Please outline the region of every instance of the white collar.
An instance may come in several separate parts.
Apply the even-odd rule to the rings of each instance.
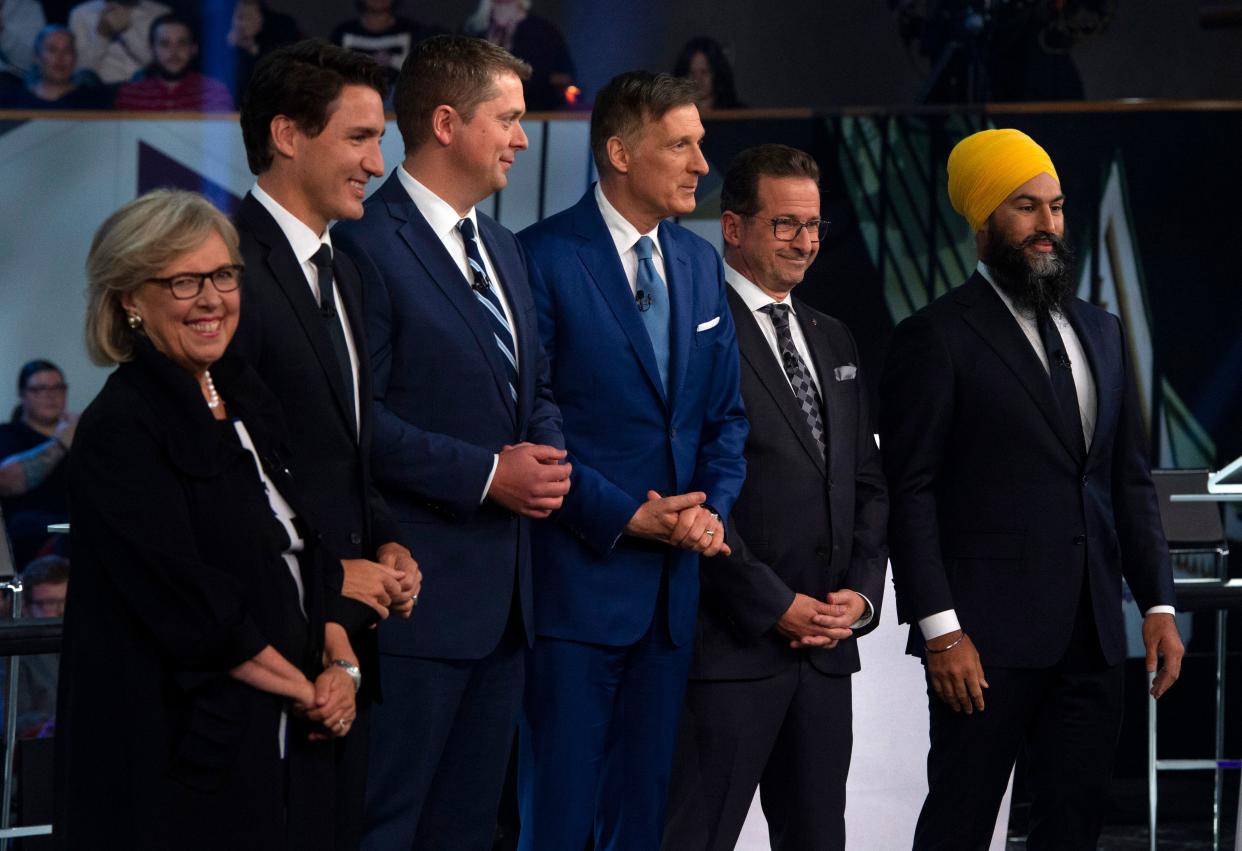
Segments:
[[[658,256],[663,262],[663,255],[658,236],[659,224],[646,234],[640,233],[611,203],[604,194],[601,184],[597,182],[594,188],[594,194],[605,224],[620,256],[634,249],[635,245],[642,236],[649,236],[653,243],[653,256]]]
[[[322,245],[332,246],[328,227],[321,235],[317,235],[303,222],[286,209],[257,183],[251,188],[251,194],[273,217],[283,233],[299,264],[304,264],[310,261]]]
[[[757,312],[769,304],[782,304],[788,306],[790,314],[796,314],[791,297],[782,301],[775,299],[766,293],[757,285],[725,261],[724,266],[725,277],[727,282],[737,293],[751,312]]]
[[[402,164],[396,168],[398,179],[415,205],[426,220],[436,236],[442,241],[454,231],[462,218],[469,218],[475,227],[476,234],[479,234],[476,208],[472,206],[465,217],[459,216],[454,208],[446,201],[407,172]]]

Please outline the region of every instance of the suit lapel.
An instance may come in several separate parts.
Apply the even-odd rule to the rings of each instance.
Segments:
[[[730,286],[727,293],[728,302],[733,316],[741,358],[750,366],[765,389],[772,398],[813,464],[823,473],[824,469],[818,449],[784,372],[758,325],[757,321],[743,300]]]
[[[987,281],[976,272],[959,291],[958,298],[969,305],[962,317],[997,354],[1018,379],[1067,452],[1077,460],[1081,455],[1061,416],[1048,374],[1031,344],[1009,310]]]
[[[1110,355],[1114,352],[1107,344],[1107,329],[1102,326],[1097,316],[1085,315],[1078,309],[1076,301],[1071,298],[1066,314],[1086,354],[1096,390],[1095,426],[1088,450],[1088,459],[1094,456],[1101,441],[1097,440],[1098,435],[1112,433],[1118,412],[1112,393],[1107,392],[1111,385],[1109,377],[1121,374],[1120,365]]]
[[[497,391],[501,396],[507,410],[516,418],[516,412],[508,388],[508,380],[493,333],[464,275],[400,183],[395,172],[381,189],[387,210],[397,225],[398,233],[427,273],[428,278],[457,312],[475,338],[480,351],[491,367]]]
[[[578,253],[581,262],[627,337],[653,390],[667,404],[667,398],[660,376],[653,347],[628,283],[613,241],[596,203],[592,190],[577,204],[575,220],[575,233],[585,241],[579,246]]]
[[[661,223],[658,234],[663,255],[667,287],[670,299],[670,320],[669,338],[670,352],[668,397],[670,408],[676,403],[688,365],[691,337],[695,332],[693,307],[695,284],[688,257],[671,234],[671,230],[665,223]],[[651,338],[647,334],[648,344]]]
[[[314,351],[330,387],[340,413],[347,423],[350,434],[357,438],[355,412],[348,400],[335,353],[316,302],[305,275],[280,227],[267,211],[253,196],[248,194],[240,211],[257,240],[264,246],[267,270],[288,301]],[[359,312],[350,312],[351,325],[361,322],[362,318]]]

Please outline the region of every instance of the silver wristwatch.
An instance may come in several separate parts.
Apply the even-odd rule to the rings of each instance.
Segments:
[[[355,694],[360,688],[362,680],[362,676],[359,667],[355,664],[347,660],[341,659],[335,659],[329,664],[342,668],[348,675],[353,683]]]

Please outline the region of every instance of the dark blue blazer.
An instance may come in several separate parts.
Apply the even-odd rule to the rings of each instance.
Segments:
[[[1046,370],[1007,307],[985,279],[976,273],[962,286],[946,294],[897,326],[882,378],[881,449],[890,491],[889,539],[900,621],[912,623],[909,652],[921,653],[923,642],[917,620],[953,607],[986,666],[1046,667],[1061,659],[1069,643],[1085,569],[1100,645],[1110,665],[1125,658],[1125,638],[1121,606],[1123,575],[1141,609],[1174,602],[1170,563],[1149,470],[1133,370],[1119,319],[1103,310],[1074,298],[1065,312],[1083,345],[1097,389],[1098,409],[1093,439],[1084,458],[1061,419]]]
[[[513,312],[520,370],[516,405],[509,393],[503,365],[487,321],[460,270],[394,174],[366,201],[363,219],[335,226],[332,239],[354,259],[363,282],[373,379],[374,430],[372,456],[374,476],[425,576],[418,609],[408,621],[390,619],[381,625],[380,650],[391,654],[458,659],[481,659],[499,644],[516,591],[529,640],[532,625],[529,521],[481,498],[496,454],[505,445],[526,441],[563,447],[559,414],[551,396],[546,358],[540,345],[522,249],[513,235],[488,217],[478,214],[479,230]]]
[[[669,629],[673,641],[680,645],[693,636],[698,597],[698,556],[621,534],[650,488],[664,495],[702,490],[713,508],[727,517],[746,477],[743,450],[748,429],[739,389],[739,363],[733,322],[727,303],[722,263],[710,244],[670,221],[658,227],[671,299],[669,393],[662,386],[650,340],[592,189],[574,206],[523,231],[541,335],[551,368],[553,392],[563,415],[565,440],[573,466],[571,489],[553,523],[539,523],[535,528],[536,628],[539,635],[616,646],[637,642],[651,623],[664,565],[669,571]]]

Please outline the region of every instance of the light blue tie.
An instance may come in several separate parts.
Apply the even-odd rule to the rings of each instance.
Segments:
[[[636,302],[653,347],[661,380],[666,393],[668,389],[669,329],[670,310],[667,286],[659,274],[652,259],[653,243],[649,236],[641,236],[634,248],[638,261],[636,280]]]

